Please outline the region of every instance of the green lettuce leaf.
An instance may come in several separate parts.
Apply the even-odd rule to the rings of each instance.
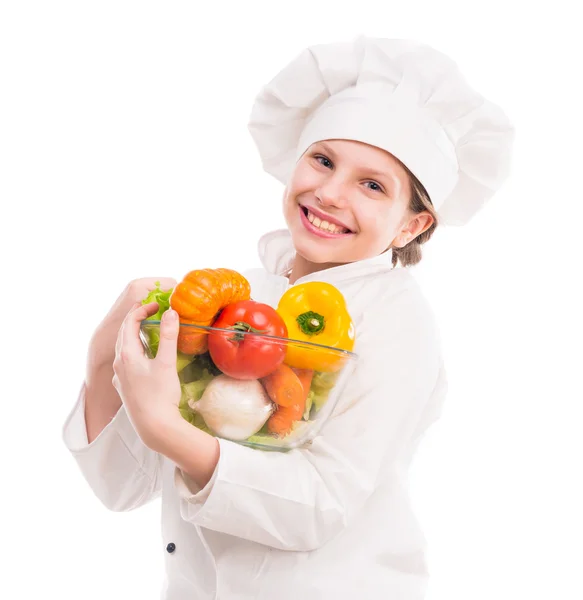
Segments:
[[[311,407],[312,407],[315,394],[316,393],[312,390],[311,389],[308,393],[306,400],[305,410],[303,415],[303,419],[307,421],[310,419],[310,415]]]
[[[157,353],[159,346],[160,336],[159,329],[149,328],[146,331],[146,336],[147,334],[149,348],[153,358],[157,357]]]
[[[160,289],[160,282],[158,281],[155,289],[150,291],[146,298],[142,301],[142,305],[145,305],[154,302],[158,303],[159,309],[155,314],[145,319],[155,321],[161,320],[162,316],[170,307],[170,297],[174,288],[164,291]]]
[[[177,372],[179,373],[187,366],[193,361],[193,355],[188,355],[181,352],[177,350]]]
[[[181,379],[183,383],[187,383],[200,380],[205,378],[205,372],[215,376],[221,374],[221,372],[212,360],[208,351],[207,352],[193,357],[190,362],[181,369]]]
[[[170,297],[174,288],[164,291],[160,289],[160,282],[157,280],[155,289],[150,291],[145,299],[142,300],[142,306],[156,301],[159,307],[156,313],[145,319],[147,321],[157,321],[161,320],[162,316],[170,307]],[[146,334],[148,338],[149,347],[154,358],[157,354],[160,338],[159,329],[152,327],[146,330]]]
[[[316,372],[313,377],[311,386],[306,405],[306,412],[303,414],[305,419],[313,418],[316,413],[321,409],[326,402],[338,378],[338,373]],[[310,415],[310,411],[315,414]]]
[[[202,416],[191,408],[189,404],[190,401],[196,401],[200,400],[207,386],[215,376],[206,369],[201,374],[200,379],[186,383],[181,384],[181,398],[179,404],[179,410],[183,418],[191,424],[208,433],[212,433],[206,425]]]

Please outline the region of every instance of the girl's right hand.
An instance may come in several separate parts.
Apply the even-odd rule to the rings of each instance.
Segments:
[[[160,282],[160,289],[167,290],[176,286],[178,282],[172,278],[157,277],[159,278],[142,278],[131,281],[125,288],[95,331],[90,342],[88,354],[88,368],[93,369],[107,364],[111,365],[115,358],[115,347],[119,330],[125,318],[132,308],[134,304],[145,299],[149,292],[156,288],[156,282]]]

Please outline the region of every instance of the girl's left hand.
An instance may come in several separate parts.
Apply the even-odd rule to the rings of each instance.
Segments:
[[[165,431],[169,431],[173,423],[182,418],[178,408],[181,397],[181,389],[177,371],[177,341],[179,329],[179,321],[177,313],[170,308],[163,314],[160,330],[159,348],[155,359],[149,359],[139,338],[140,322],[158,311],[158,304],[154,302],[146,305],[135,304],[126,317],[119,331],[116,346],[116,356],[113,365],[115,375],[112,381],[121,398],[131,422],[143,442],[155,451],[164,439]]]

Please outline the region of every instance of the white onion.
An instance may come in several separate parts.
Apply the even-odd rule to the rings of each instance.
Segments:
[[[260,382],[256,380],[238,380],[223,374],[214,378],[208,385],[199,401],[189,401],[189,407],[201,414],[206,424],[216,435],[235,441],[244,440],[259,431],[274,411],[275,407]]]

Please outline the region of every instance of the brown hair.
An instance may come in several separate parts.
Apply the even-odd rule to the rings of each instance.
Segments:
[[[402,163],[401,163],[408,175],[409,179],[411,193],[411,197],[408,209],[412,214],[418,214],[425,211],[430,213],[434,220],[430,227],[425,231],[417,236],[407,244],[401,248],[392,247],[392,263],[395,267],[399,261],[403,267],[414,265],[420,262],[422,258],[422,250],[421,246],[430,239],[438,225],[438,217],[426,189],[413,173]]]

